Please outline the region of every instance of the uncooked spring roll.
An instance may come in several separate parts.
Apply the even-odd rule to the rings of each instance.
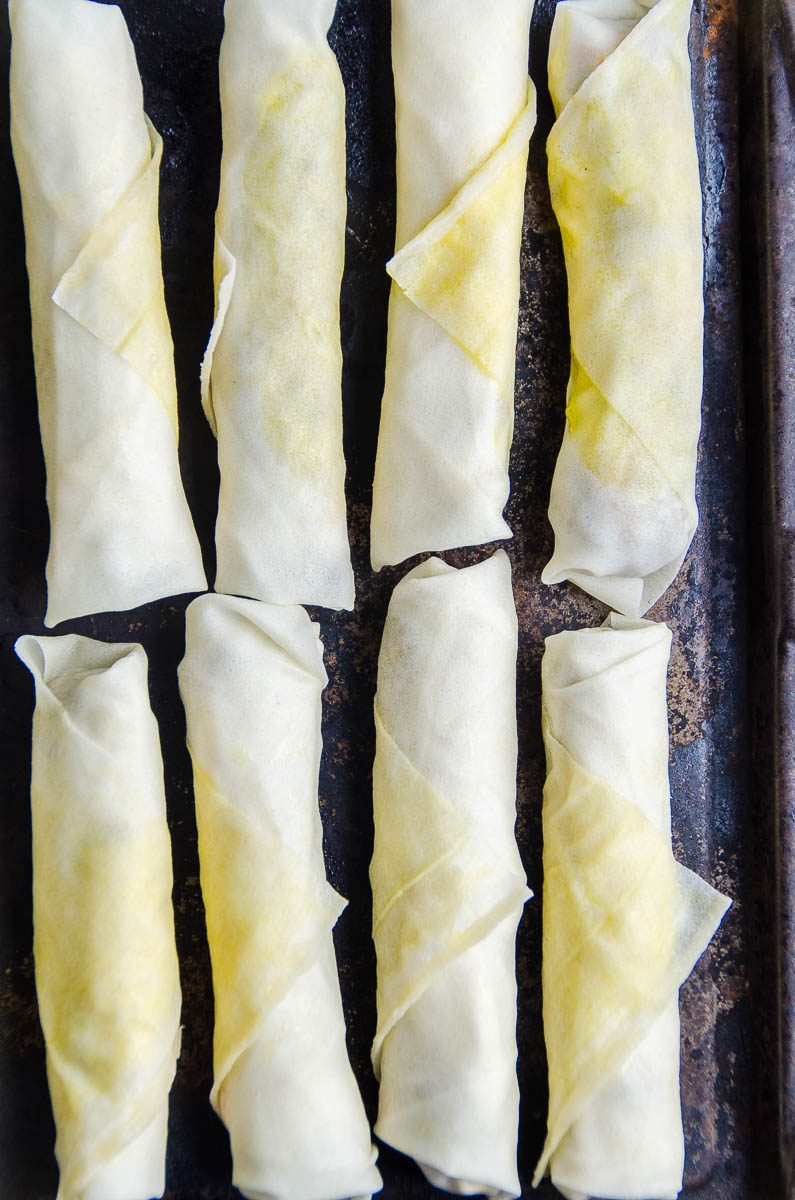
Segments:
[[[148,701],[146,652],[137,644],[108,644],[75,635],[53,638],[21,637],[15,648],[36,681],[36,704],[33,725],[31,799],[32,810],[34,953],[39,1012],[46,1045],[47,1071],[56,1128],[56,1154],[60,1169],[58,1200],[143,1200],[163,1194],[169,1093],[179,1052],[181,999],[172,907],[172,870],[158,729]]]
[[[730,901],[673,859],[671,843],[666,674],[672,636],[666,626],[612,615],[606,626],[549,636],[542,665],[543,727],[548,769],[543,805],[544,852],[543,1009],[549,1068],[549,1127],[535,1182],[548,1170],[556,1187],[573,1200],[595,1196],[626,1200],[672,1200],[682,1188],[684,1145],[679,1088],[679,989],[706,948]]]
[[[211,1100],[230,1132],[236,1187],[253,1200],[327,1200],[368,1195],[381,1188],[368,1123],[349,1061],[332,932],[345,903],[326,881],[318,800],[318,777],[321,749],[321,692],[327,681],[318,629],[301,607],[278,607],[230,597],[202,596],[187,611],[186,655],[178,671],[194,772],[202,890],[206,911],[215,996],[214,1079]]]
[[[550,45],[549,84],[558,117],[548,140],[549,176],[553,206],[561,229],[568,278],[571,352],[565,431],[552,485],[549,514],[556,538],[553,556],[542,576],[548,584],[568,579],[624,614],[639,616],[663,594],[678,572],[696,528],[695,473],[700,421],[703,331],[701,201],[687,43],[692,0],[565,0],[557,6]]]
[[[354,607],[354,585],[347,534],[341,400],[340,289],[344,255],[346,207],[345,97],[341,75],[326,38],[336,0],[227,0],[220,63],[223,151],[216,229],[216,319],[202,371],[205,410],[217,437],[221,479],[216,537],[218,567],[215,589],[281,604],[304,603],[339,609]]]
[[[527,74],[532,0],[392,0],[392,57],[396,97],[397,147],[397,212],[396,253],[387,268],[392,278],[386,372],[374,483],[370,554],[374,568],[397,563],[418,552],[472,545],[512,536],[501,514],[509,495],[508,460],[513,429],[515,360],[519,293],[519,262],[528,144],[535,122],[535,92]]]
[[[177,451],[177,403],[171,335],[164,300],[157,208],[162,141],[144,115],[141,84],[130,39],[120,9],[84,0],[11,0],[11,135],[23,206],[40,427],[46,465],[51,534],[47,569],[47,625],[97,611],[132,608],[159,597],[206,588],[199,546],[181,484]]]
[[[432,557],[401,580],[391,598],[379,659],[374,777],[373,934],[377,956],[377,1026],[372,1059],[381,1084],[376,1134],[417,1161],[432,1184],[460,1194],[518,1196],[515,939],[523,906],[529,895],[514,836],[517,744],[515,701],[517,627],[508,557],[501,551],[480,564],[459,571]]]

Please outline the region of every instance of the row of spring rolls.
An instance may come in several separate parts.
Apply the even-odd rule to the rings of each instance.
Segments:
[[[695,473],[700,421],[703,331],[701,197],[687,44],[692,0],[562,0],[556,7],[549,49],[549,83],[557,117],[547,144],[551,202],[561,230],[568,282],[571,361],[564,437],[552,485],[549,514],[555,535],[555,551],[541,578],[549,584],[569,579],[623,614],[639,617],[663,594],[680,569],[696,527]],[[485,6],[474,0],[397,0],[393,6],[392,54],[397,116],[397,251],[388,268],[392,281],[385,385],[374,483],[371,546],[373,567],[400,562],[414,554],[511,537],[501,512],[508,497],[523,200],[528,138],[535,124],[535,92],[526,79],[526,46],[533,3],[520,0]]]
[[[250,1200],[323,1200],[370,1195],[381,1188],[368,1122],[350,1064],[332,932],[345,903],[326,881],[317,795],[321,744],[320,697],[326,679],[317,628],[303,609],[205,595],[188,608],[186,654],[179,673],[194,771],[202,889],[212,961],[215,1009],[213,1105],[230,1131],[235,1183]],[[35,973],[60,1167],[59,1200],[145,1200],[163,1194],[169,1093],[179,1052],[181,999],[172,907],[172,867],[158,731],[149,703],[146,654],[139,644],[109,645],[74,634],[53,638],[22,637],[16,649],[36,680],[32,780]]]
[[[695,460],[700,421],[702,305],[701,207],[687,46],[691,0],[562,0],[555,12],[548,73],[557,116],[548,144],[550,185],[568,272],[572,362],[563,441],[549,504],[556,546],[544,580],[572,580],[622,613],[640,616],[676,576],[696,527]],[[40,418],[51,522],[47,623],[206,587],[203,564],[179,475],[173,353],[163,293],[157,208],[161,140],[145,117],[133,50],[119,9],[87,0],[12,0],[12,142],[23,198]],[[216,316],[202,370],[202,399],[217,440],[221,479],[216,536],[217,590],[277,602],[351,608],[355,599],[345,513],[339,311],[346,213],[344,88],[327,37],[335,0],[227,0],[220,64],[223,146],[215,248]],[[532,0],[394,0],[392,43],[397,128],[397,225],[384,392],[373,495],[372,556],[374,568],[417,554],[510,537],[502,512],[508,496],[521,236],[528,142],[535,123],[535,93],[526,71]]]
[[[380,1086],[377,1135],[416,1161],[430,1182],[459,1195],[519,1196],[515,941],[528,890],[515,839],[517,623],[508,558],[502,552],[460,571],[432,557],[408,574],[393,591],[382,642],[375,705],[373,935],[377,958],[377,1023],[371,1058]],[[214,1080],[210,1099],[230,1132],[236,1186],[252,1200],[331,1200],[370,1195],[381,1187],[367,1120],[350,1064],[331,933],[345,903],[326,881],[317,799],[323,656],[318,630],[302,608],[205,595],[188,608],[185,657],[178,672],[194,774],[201,874],[215,995]],[[542,667],[545,747],[543,1005],[549,1068],[549,1127],[535,1182],[547,1171],[565,1195],[667,1200],[681,1190],[684,1152],[680,1099],[678,991],[717,928],[729,901],[672,858],[665,677],[671,637],[665,626],[613,615],[603,627],[550,636]],[[179,1050],[180,993],[171,904],[172,872],[157,729],[148,701],[146,655],[139,645],[109,645],[71,634],[60,638],[22,637],[16,648],[36,681],[32,776],[35,968],[61,1172],[59,1200],[144,1200],[163,1191],[168,1096]]]

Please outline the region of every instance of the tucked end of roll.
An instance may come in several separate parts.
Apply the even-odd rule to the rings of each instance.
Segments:
[[[655,2],[643,3],[638,0],[620,0],[616,3],[605,4],[601,14],[597,6],[590,11],[577,4],[563,0],[556,8],[551,32],[549,50],[549,88],[557,116],[593,72],[623,41]]]

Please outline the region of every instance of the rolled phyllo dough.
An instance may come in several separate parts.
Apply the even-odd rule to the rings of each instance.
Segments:
[[[15,649],[36,680],[36,704],[33,726],[31,799],[32,809],[34,953],[39,1012],[46,1045],[47,1071],[56,1127],[56,1154],[60,1169],[58,1200],[147,1200],[164,1192],[168,1098],[179,1050],[181,1001],[173,919],[171,848],[167,824],[159,736],[148,698],[146,656],[140,644],[106,644],[75,635],[54,638],[20,637]]]
[[[544,851],[543,1010],[549,1069],[548,1133],[535,1182],[548,1170],[559,1191],[576,1200],[588,1195],[626,1200],[669,1200],[681,1191],[684,1147],[679,1087],[679,988],[710,941],[730,902],[672,857],[665,677],[672,638],[666,626],[612,615],[604,627],[549,636],[542,665],[543,728],[548,764],[543,806]]]
[[[278,607],[230,597],[204,596],[193,602],[187,612],[186,654],[178,672],[194,772],[202,888],[212,962],[215,999],[214,1078],[211,1100],[230,1132],[235,1184],[251,1200],[327,1200],[368,1195],[381,1188],[368,1124],[348,1057],[332,930],[345,903],[326,881],[317,790],[321,747],[321,692],[327,681],[318,629],[300,607]]]
[[[694,489],[702,384],[702,276],[701,201],[687,43],[692,0],[565,0],[557,6],[550,45],[549,82],[558,118],[547,141],[552,202],[561,230],[568,278],[571,350],[565,433],[552,484],[549,515],[555,534],[555,551],[542,576],[548,584],[568,579],[622,613],[637,617],[661,596],[678,572],[698,523]]]
[[[40,426],[46,466],[51,535],[47,571],[48,596],[47,625],[98,611],[132,608],[159,597],[206,588],[199,546],[181,484],[177,451],[177,403],[171,335],[164,300],[158,215],[158,190],[162,141],[143,113],[141,85],[133,50],[120,9],[84,0],[11,0],[11,135],[23,206]]]
[[[501,514],[509,494],[508,460],[513,428],[515,356],[519,297],[519,261],[528,144],[535,122],[535,93],[527,73],[532,0],[392,0],[392,56],[396,98],[397,144],[397,250],[387,269],[392,277],[386,373],[374,482],[371,547],[373,567],[397,563],[418,552],[471,545],[512,536]]]
[[[345,95],[341,76],[326,37],[336,0],[227,0],[220,63],[223,151],[216,229],[216,319],[202,371],[205,410],[217,437],[221,479],[216,538],[218,566],[215,589],[281,604],[304,603],[339,609],[354,607],[354,585],[347,534],[341,396],[340,293],[345,241],[346,203]]]
[[[373,934],[377,955],[377,1026],[372,1059],[381,1084],[376,1134],[417,1161],[431,1183],[458,1194],[518,1195],[515,941],[518,922],[529,893],[514,837],[517,742],[515,706],[517,627],[508,557],[501,551],[485,562],[459,571],[432,557],[401,580],[392,595],[379,658],[374,777]]]

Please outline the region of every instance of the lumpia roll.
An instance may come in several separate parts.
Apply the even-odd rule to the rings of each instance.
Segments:
[[[336,0],[227,0],[220,63],[223,151],[216,229],[216,318],[202,372],[205,409],[217,437],[221,479],[216,539],[218,562],[216,589],[276,603],[305,603],[338,609],[354,607],[354,585],[347,534],[341,398],[340,289],[344,256],[346,213],[345,95],[341,76],[326,37]]]
[[[568,1197],[598,1196],[620,1200],[669,1200],[682,1188],[684,1145],[679,1088],[679,988],[708,944],[730,901],[672,858],[665,672],[672,638],[666,626],[612,615],[604,627],[549,636],[542,665],[543,725],[548,770],[543,805],[544,854],[543,1006],[550,1089],[548,1134],[535,1182],[548,1170],[555,1185]]]
[[[172,908],[172,870],[158,729],[148,701],[146,656],[140,644],[106,644],[75,635],[53,638],[21,637],[16,651],[36,680],[32,751],[33,906],[35,974],[40,1018],[46,1045],[48,1079],[57,1133],[55,1150],[60,1169],[58,1200],[145,1200],[164,1193],[168,1098],[179,1050],[181,1000]]]
[[[549,83],[558,118],[547,141],[552,202],[561,230],[568,278],[571,356],[564,437],[552,484],[549,513],[556,547],[542,577],[549,584],[568,579],[622,613],[638,617],[663,594],[678,572],[696,529],[695,474],[702,388],[703,331],[701,201],[687,43],[692,0],[565,0],[557,6],[550,44]]]
[[[397,585],[390,603],[379,659],[374,777],[373,933],[377,956],[377,1027],[372,1059],[381,1084],[376,1134],[417,1161],[431,1183],[455,1193],[518,1196],[515,938],[528,891],[514,836],[517,741],[515,703],[517,627],[508,557],[501,551],[485,562],[458,571],[437,559],[426,560]]]
[[[385,387],[382,405],[373,498],[371,553],[374,568],[399,562],[419,552],[471,545],[512,536],[501,514],[509,494],[508,461],[513,429],[515,359],[519,295],[519,262],[528,144],[535,122],[535,92],[527,74],[532,0],[394,0],[392,7],[392,58],[396,97],[397,147],[397,212],[396,253],[387,268],[392,278]]]
[[[131,608],[163,596],[206,588],[198,542],[182,488],[177,452],[177,403],[171,335],[164,300],[157,208],[162,141],[144,115],[141,85],[131,42],[119,8],[83,0],[11,0],[11,138],[22,197],[41,436],[46,464],[51,533],[47,570],[47,625],[93,612]]]
[[[302,608],[207,595],[193,602],[187,612],[186,655],[178,671],[194,771],[202,891],[206,910],[215,997],[214,1078],[211,1100],[230,1132],[235,1186],[253,1200],[331,1200],[368,1195],[381,1188],[369,1127],[348,1057],[332,929],[345,903],[326,881],[317,790],[321,745],[321,693],[326,681],[319,632]]]

